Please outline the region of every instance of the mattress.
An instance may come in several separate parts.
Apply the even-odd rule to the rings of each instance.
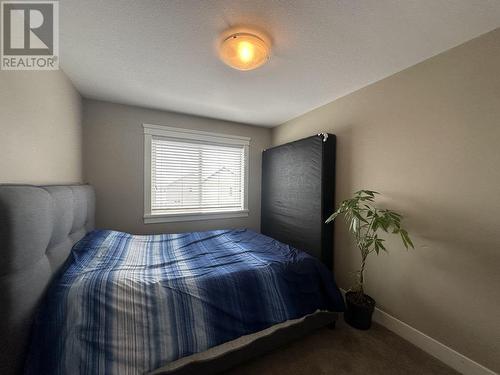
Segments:
[[[136,374],[149,372],[181,358],[202,352],[221,344],[268,328],[276,324],[299,318],[319,310],[342,311],[344,307],[342,298],[331,274],[321,262],[306,253],[263,235],[244,229],[174,234],[140,236],[114,231],[97,230],[90,233],[74,246],[68,261],[50,287],[37,315],[25,370],[27,374],[49,373],[54,374]]]

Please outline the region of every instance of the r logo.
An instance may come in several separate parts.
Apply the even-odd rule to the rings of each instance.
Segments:
[[[58,47],[57,23],[58,9],[58,3],[54,1],[3,1],[2,6],[2,69],[28,69],[32,70],[45,69],[54,69],[54,65],[57,61]],[[33,57],[37,57],[35,59],[27,58],[28,56]]]

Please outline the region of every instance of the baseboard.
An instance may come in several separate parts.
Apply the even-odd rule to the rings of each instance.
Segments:
[[[498,375],[498,374],[458,352],[429,336],[405,323],[380,309],[376,308],[373,317],[373,321],[385,327],[421,349],[449,366],[459,372],[466,375]],[[346,291],[342,290],[343,294]]]

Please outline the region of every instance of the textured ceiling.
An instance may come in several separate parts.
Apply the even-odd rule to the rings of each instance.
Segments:
[[[89,0],[60,0],[61,66],[82,94],[86,97],[267,126],[277,125],[333,100],[500,26],[500,0],[319,0],[283,1],[257,0],[253,1],[169,0]],[[255,71],[241,72],[227,67],[217,58],[216,47],[219,36],[227,27],[250,25],[266,31],[273,40],[272,56],[267,64]]]

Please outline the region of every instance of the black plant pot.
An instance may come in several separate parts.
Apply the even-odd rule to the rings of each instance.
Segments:
[[[371,326],[372,320],[372,316],[375,306],[375,300],[369,296],[365,294],[360,298],[359,294],[354,292],[347,292],[345,296],[347,306],[346,310],[344,314],[344,320],[350,325],[355,328],[363,330],[368,330]]]

